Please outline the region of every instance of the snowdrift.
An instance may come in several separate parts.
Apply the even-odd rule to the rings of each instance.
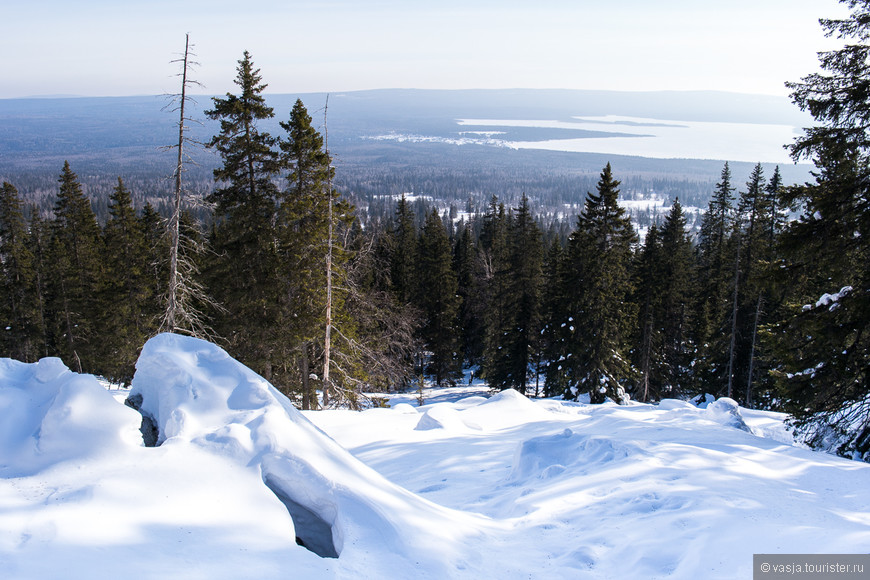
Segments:
[[[158,443],[188,444],[207,450],[259,474],[265,485],[284,503],[296,525],[292,533],[304,545],[323,557],[342,557],[343,568],[367,575],[393,575],[404,569],[417,578],[421,569],[439,578],[451,574],[454,559],[460,558],[465,537],[477,532],[476,518],[442,508],[397,486],[349,454],[295,409],[290,402],[265,380],[210,343],[176,335],[161,335],[145,344],[132,385],[131,397],[142,396],[140,411],[153,419],[159,430]]]
[[[14,578],[82,578],[115,577],[158,578],[279,578],[292,571],[294,578],[387,578],[391,577],[444,578],[468,567],[465,537],[480,533],[482,518],[443,508],[396,486],[349,454],[305,418],[272,386],[211,343],[167,333],[150,340],[143,349],[129,396],[158,429],[158,447],[146,448],[139,430],[142,417],[134,410],[118,403],[94,377],[72,374],[57,358],[30,365],[5,360],[0,368],[0,444],[3,450],[0,496],[0,576]]]
[[[392,409],[300,413],[273,386],[210,343],[175,335],[159,335],[144,346],[129,396],[140,412],[118,402],[94,377],[72,373],[56,358],[29,364],[0,360],[0,577],[26,580],[50,578],[224,579],[333,578],[499,578],[750,578],[752,553],[865,552],[870,544],[870,466],[794,447],[778,415],[739,408],[733,401],[721,399],[700,408],[678,400],[657,405],[591,405],[553,400],[532,401],[511,390],[491,397],[461,397],[462,390],[427,393],[433,404],[415,407],[414,394],[392,399]],[[154,433],[157,447],[144,446],[142,419]]]

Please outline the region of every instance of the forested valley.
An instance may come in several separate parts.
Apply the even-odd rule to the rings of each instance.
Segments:
[[[145,339],[165,330],[213,339],[307,410],[319,405],[358,408],[373,404],[372,393],[416,388],[426,378],[438,384],[456,383],[469,366],[494,389],[515,389],[529,396],[588,397],[593,403],[727,395],[747,407],[788,411],[809,443],[859,455],[870,450],[867,322],[870,318],[870,278],[866,95],[844,103],[836,89],[811,76],[792,86],[794,102],[812,112],[821,125],[794,144],[794,156],[813,159],[817,168],[812,184],[785,186],[778,168],[768,175],[759,163],[744,183],[737,183],[726,162],[699,220],[682,208],[698,201],[695,184],[674,196],[667,215],[647,218],[642,239],[620,200],[623,190],[618,168],[606,163],[595,180],[557,179],[552,186],[557,203],[583,199],[569,215],[536,211],[522,187],[497,184],[504,194],[446,209],[391,189],[382,177],[341,181],[332,163],[326,132],[317,131],[301,99],[287,112],[266,105],[260,71],[246,52],[237,67],[238,93],[215,99],[206,114],[221,126],[208,145],[221,156],[212,184],[190,179],[178,206],[155,207],[147,193],[119,177],[102,208],[87,197],[73,166],[65,162],[52,195],[22,197],[17,184],[4,181],[0,198],[0,251],[3,321],[0,355],[30,362],[46,356],[60,356],[70,368],[126,383]],[[845,87],[868,72],[845,58],[828,63]],[[264,122],[289,113],[278,137],[262,128]]]

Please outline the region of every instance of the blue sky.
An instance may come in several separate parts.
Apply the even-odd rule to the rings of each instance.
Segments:
[[[185,33],[190,33],[199,65],[194,74],[206,93],[232,92],[236,63],[244,50],[250,51],[272,93],[285,93],[390,88],[563,88],[633,90],[715,90],[786,95],[783,82],[797,80],[815,69],[817,52],[837,45],[824,37],[817,18],[845,16],[847,10],[835,0],[563,0],[470,0],[284,1],[174,0],[128,1],[122,0],[2,0],[4,25],[0,45],[3,56],[0,98],[65,94],[103,96],[177,93],[177,69],[170,63],[183,48]]]

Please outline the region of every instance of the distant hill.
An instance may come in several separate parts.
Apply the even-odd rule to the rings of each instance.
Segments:
[[[495,194],[509,201],[524,191],[544,206],[562,202],[566,196],[582,197],[605,163],[612,161],[617,177],[647,190],[668,181],[696,184],[700,196],[718,179],[724,159],[666,159],[593,152],[579,153],[514,147],[517,142],[536,145],[574,139],[624,136],[631,125],[611,126],[596,119],[607,116],[692,122],[805,126],[809,119],[782,97],[710,92],[627,92],[559,90],[423,90],[390,89],[329,94],[328,101],[328,143],[335,158],[339,182],[363,198],[406,191],[461,200]],[[168,190],[174,155],[162,149],[177,139],[171,100],[162,96],[133,97],[0,99],[0,178],[12,181],[27,196],[46,203],[64,160],[68,160],[94,197],[105,196],[119,175],[138,189],[140,198],[160,198]],[[279,121],[287,119],[295,99],[301,98],[321,131],[327,97],[323,92],[297,95],[266,95],[277,116],[262,128],[280,136]],[[211,151],[194,150],[190,178],[196,189],[207,190],[211,185],[211,171],[220,161]],[[189,134],[204,143],[217,131],[217,123],[207,120],[202,111],[211,107],[211,97],[199,95],[193,116],[203,122],[190,128]],[[532,126],[488,127],[459,125],[459,118],[511,121],[544,120],[562,125],[549,127]],[[808,166],[781,165],[786,182],[802,181],[808,176]],[[748,176],[752,163],[731,163],[736,185]],[[580,117],[599,123],[580,130],[571,125]]]

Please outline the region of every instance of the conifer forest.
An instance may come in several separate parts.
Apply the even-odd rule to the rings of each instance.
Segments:
[[[725,161],[697,229],[690,228],[679,199],[672,199],[669,212],[640,235],[620,201],[622,190],[618,163],[604,165],[578,213],[557,221],[536,214],[533,199],[492,196],[485,208],[457,217],[398,195],[380,212],[360,216],[337,177],[329,146],[327,105],[321,132],[301,99],[288,112],[269,108],[262,93],[267,85],[249,52],[238,61],[235,92],[214,98],[205,114],[221,126],[206,145],[221,157],[207,196],[189,196],[184,183],[187,143],[183,108],[178,123],[176,202],[159,210],[149,204],[134,209],[133,194],[121,176],[109,198],[108,215],[99,221],[71,162],[59,169],[53,209],[38,209],[14,183],[4,182],[0,191],[0,355],[31,363],[45,356],[59,356],[69,368],[123,383],[131,379],[139,350],[148,338],[166,330],[209,338],[275,385],[302,409],[330,406],[365,407],[376,403],[375,393],[416,389],[424,379],[443,385],[459,382],[469,366],[495,390],[514,389],[528,396],[576,398],[587,393],[592,403],[728,396],[746,407],[789,412],[799,433],[811,446],[832,447],[843,456],[870,451],[870,72],[868,8],[860,1],[848,19],[823,21],[832,35],[856,42],[821,56],[822,70],[789,85],[793,102],[817,121],[791,147],[792,158],[815,164],[810,181],[786,186],[778,168],[770,173],[757,165],[744,183]],[[270,134],[262,125],[278,120],[281,134]]]

